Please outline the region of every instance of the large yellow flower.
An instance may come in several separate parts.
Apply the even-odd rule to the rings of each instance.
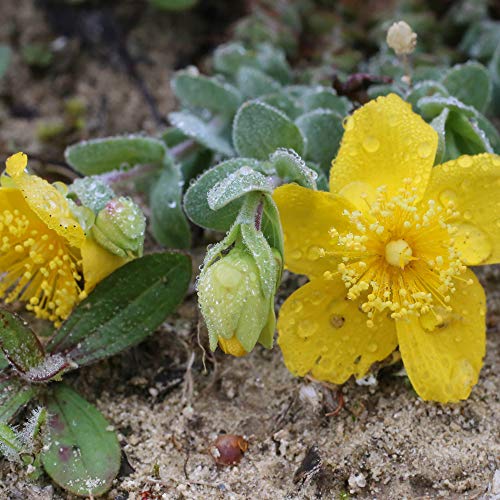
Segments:
[[[433,168],[438,139],[436,132],[411,110],[410,106],[394,94],[368,103],[347,119],[343,140],[337,157],[332,164],[329,193],[310,190],[291,184],[277,188],[274,197],[280,211],[285,237],[285,263],[291,271],[307,275],[311,281],[291,295],[282,307],[278,323],[279,341],[288,369],[300,376],[310,373],[315,378],[341,384],[352,375],[358,378],[365,375],[373,363],[385,359],[398,345],[408,375],[417,393],[424,399],[445,402],[466,399],[477,382],[485,351],[485,294],[475,276],[466,266],[500,262],[500,157],[488,154],[464,156]]]
[[[43,179],[26,173],[27,157],[21,152],[9,158],[6,163],[9,179],[0,188],[0,295],[7,303],[18,300],[27,302],[27,308],[35,313],[37,317],[50,320],[57,326],[68,316],[75,305],[102,279],[126,261],[113,255],[86,236],[82,228],[71,213],[67,200],[56,188]]]

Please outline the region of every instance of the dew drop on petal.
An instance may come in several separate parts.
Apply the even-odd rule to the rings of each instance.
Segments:
[[[319,325],[315,322],[307,319],[303,319],[305,320],[300,321],[297,327],[297,334],[302,338],[307,338],[313,335],[316,331]]]
[[[460,223],[456,225],[456,233],[454,234],[455,248],[459,252],[465,265],[477,265],[483,262],[491,255],[493,248],[492,242],[487,234],[475,225],[468,223]]]
[[[363,141],[362,146],[363,144],[363,147],[367,152],[372,153],[376,152],[379,148],[380,147],[380,143],[378,139],[373,136],[366,136]]]
[[[432,151],[432,147],[430,143],[428,142],[422,142],[418,147],[418,156],[423,159],[427,158],[431,155]]]
[[[460,156],[457,161],[459,166],[463,168],[467,168],[472,166],[473,162],[472,158],[469,156]]]
[[[292,251],[290,257],[295,260],[301,259],[303,254],[302,253],[299,249],[297,249]]]
[[[457,194],[453,190],[447,189],[446,189],[439,194],[439,200],[442,205],[446,208],[451,204],[449,203],[456,205],[457,198]]]
[[[352,130],[354,127],[354,118],[351,116],[347,116],[343,121],[343,125],[345,130],[348,131]]]
[[[372,353],[375,353],[378,349],[378,345],[375,343],[369,343],[367,347],[367,350]]]

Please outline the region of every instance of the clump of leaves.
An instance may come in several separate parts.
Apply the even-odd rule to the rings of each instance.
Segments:
[[[99,495],[107,491],[119,471],[121,455],[117,437],[109,423],[98,410],[62,381],[66,373],[117,354],[142,341],[153,332],[176,307],[185,295],[191,276],[190,257],[176,252],[164,252],[145,256],[130,262],[101,282],[89,296],[74,311],[44,346],[26,323],[14,314],[0,309],[0,346],[5,358],[2,368],[0,387],[0,451],[6,458],[31,466],[31,474],[41,466],[58,485],[77,495]],[[30,400],[37,400],[40,408],[33,413],[21,431],[7,425]]]

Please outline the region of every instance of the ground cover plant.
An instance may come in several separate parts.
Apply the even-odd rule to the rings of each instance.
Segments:
[[[123,352],[150,336],[195,288],[200,312],[196,337],[200,345],[238,357],[247,356],[259,344],[271,350],[276,340],[291,375],[339,386],[354,377],[361,385],[375,379],[383,367],[403,365],[403,375],[421,400],[449,404],[468,399],[479,379],[486,348],[487,311],[485,291],[470,267],[498,264],[500,143],[498,128],[500,61],[497,13],[485,2],[458,2],[436,14],[420,2],[405,2],[388,16],[361,18],[349,28],[349,7],[323,2],[257,2],[234,27],[232,37],[214,48],[208,64],[178,69],[169,81],[179,106],[168,114],[168,126],[156,125],[154,131],[91,137],[70,144],[66,138],[78,129],[78,112],[60,128],[43,132],[43,140],[64,140],[64,168],[71,168],[71,178],[50,183],[32,170],[24,153],[10,150],[0,188],[1,280],[0,345],[2,349],[0,451],[36,481],[46,472],[57,485],[76,495],[102,495],[111,488],[120,468],[121,450],[112,423],[64,381],[69,372]],[[192,276],[192,247],[210,242],[198,273]],[[150,2],[152,9],[190,9],[196,2]],[[11,48],[0,46],[0,79],[11,63]],[[343,36],[333,35],[340,25]]]

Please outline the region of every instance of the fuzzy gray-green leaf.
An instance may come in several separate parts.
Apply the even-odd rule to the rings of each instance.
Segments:
[[[255,100],[243,104],[238,111],[233,124],[233,143],[239,155],[264,160],[278,148],[291,148],[301,156],[305,149],[305,140],[299,129],[288,117],[278,110],[266,104]]]
[[[104,138],[81,142],[66,148],[65,157],[68,164],[83,175],[95,175],[125,167],[132,167],[139,164],[154,164],[162,161],[166,151],[164,144],[159,140],[148,137],[130,135]]]

